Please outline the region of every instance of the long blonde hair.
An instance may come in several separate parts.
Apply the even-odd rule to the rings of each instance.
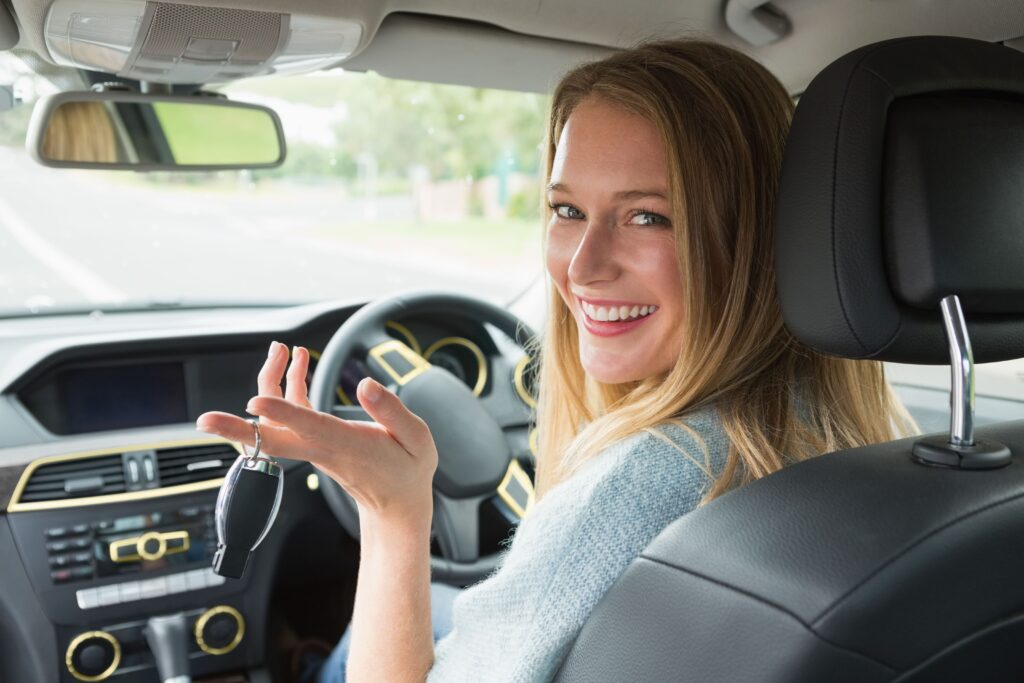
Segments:
[[[583,99],[595,97],[653,122],[667,150],[672,225],[683,281],[686,330],[679,359],[667,374],[627,384],[604,384],[587,376],[580,362],[576,320],[553,286],[545,335],[540,344],[537,490],[540,497],[605,447],[639,430],[657,432],[657,426],[699,408],[713,405],[732,444],[724,469],[705,495],[705,502],[738,485],[776,471],[788,463],[828,451],[892,439],[916,428],[889,388],[880,363],[826,357],[797,342],[784,327],[775,289],[774,260],[774,210],[784,147],[793,105],[783,86],[763,67],[732,48],[704,41],[651,42],[569,71],[553,93],[547,139],[547,174],[550,178],[556,143],[569,116]]]

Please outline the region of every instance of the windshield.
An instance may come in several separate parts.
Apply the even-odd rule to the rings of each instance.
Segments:
[[[221,88],[231,99],[268,105],[281,115],[289,154],[283,166],[274,170],[185,174],[53,169],[35,164],[23,149],[30,104],[0,112],[0,171],[5,182],[0,198],[0,316],[74,309],[114,309],[126,307],[290,303],[329,299],[366,299],[408,289],[448,289],[505,302],[527,287],[541,269],[539,160],[547,101],[540,95],[392,80],[377,75],[332,71],[312,75],[250,79]],[[47,86],[7,64],[7,83],[21,83],[21,97],[29,102]]]

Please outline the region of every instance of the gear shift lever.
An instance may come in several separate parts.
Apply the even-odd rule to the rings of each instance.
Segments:
[[[188,655],[188,630],[186,618],[182,612],[173,615],[152,617],[148,620],[143,632],[155,659],[160,681],[164,683],[191,683]]]
[[[220,575],[231,578],[241,578],[250,555],[268,533],[276,517],[283,494],[283,476],[282,469],[273,458],[260,454],[261,439],[258,420],[249,420],[255,431],[255,445],[252,455],[243,454],[238,457],[226,475],[218,496],[215,509],[216,526],[219,544],[213,560],[213,571]]]

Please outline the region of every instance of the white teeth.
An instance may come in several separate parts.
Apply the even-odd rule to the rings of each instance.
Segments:
[[[655,312],[658,307],[654,305],[612,306],[613,307],[597,306],[580,300],[580,305],[586,316],[595,321],[610,322],[632,320],[640,318]]]

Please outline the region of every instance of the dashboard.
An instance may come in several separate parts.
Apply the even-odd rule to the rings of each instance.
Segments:
[[[153,616],[181,614],[189,632],[188,655],[194,677],[234,673],[242,680],[274,680],[282,677],[270,647],[274,625],[309,599],[312,613],[320,607],[306,586],[317,581],[341,590],[340,606],[352,598],[358,545],[342,531],[319,495],[317,474],[305,463],[284,461],[286,488],[280,516],[242,580],[225,580],[208,570],[216,544],[211,509],[224,474],[238,453],[236,446],[194,431],[194,420],[208,409],[242,414],[271,340],[308,347],[314,361],[338,327],[361,305],[357,302],[251,309],[220,309],[8,320],[3,324],[0,343],[0,576],[0,680],[111,681],[126,683],[156,680],[153,655],[144,635]],[[501,425],[517,458],[530,460],[532,409],[529,360],[523,350],[497,330],[453,311],[450,315],[390,320],[387,333],[464,382]],[[360,359],[349,359],[339,378],[335,415],[366,419],[350,398],[367,369]],[[348,618],[343,609],[335,618],[339,629]],[[503,538],[487,540],[495,549]]]

